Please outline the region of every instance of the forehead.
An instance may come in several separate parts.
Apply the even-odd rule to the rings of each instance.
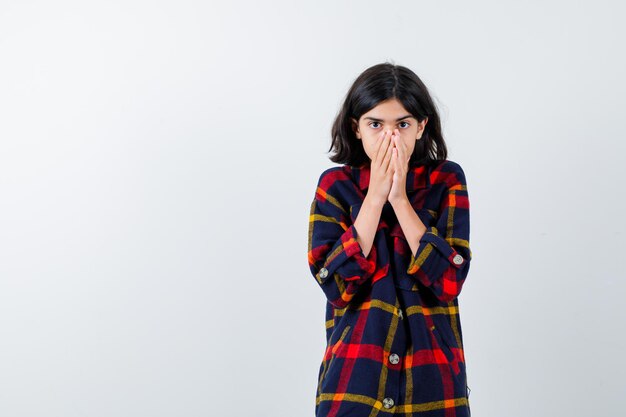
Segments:
[[[397,99],[383,101],[367,112],[362,115],[362,119],[380,121],[387,121],[389,122],[398,121],[409,118],[414,118]]]

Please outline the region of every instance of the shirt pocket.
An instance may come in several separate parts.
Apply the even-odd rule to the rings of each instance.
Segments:
[[[465,364],[456,357],[453,350],[458,350],[456,339],[449,324],[445,318],[434,315],[433,318],[433,323],[430,328],[432,332],[439,349],[443,352],[455,377],[459,376],[462,369],[460,368]]]
[[[445,339],[440,331],[441,328],[436,325],[431,325],[431,330],[438,346],[437,347],[443,352],[447,359],[450,364],[454,361],[454,355],[449,345]]]

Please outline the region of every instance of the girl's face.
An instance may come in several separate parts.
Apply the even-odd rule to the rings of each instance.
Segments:
[[[409,113],[397,99],[393,98],[382,102],[366,113],[361,116],[358,122],[352,118],[353,129],[357,138],[363,142],[364,149],[370,160],[374,159],[378,146],[377,139],[385,129],[393,132],[398,129],[401,140],[405,143],[407,150],[407,159],[412,154],[415,146],[415,141],[421,139],[424,128],[427,122],[427,117],[421,123]]]

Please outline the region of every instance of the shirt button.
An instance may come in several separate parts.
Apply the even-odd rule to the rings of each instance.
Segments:
[[[385,399],[384,397],[383,404],[384,408],[390,409],[389,408],[393,407],[394,403],[394,401],[392,398],[388,397],[386,397]]]
[[[324,267],[323,266],[320,270],[319,274],[320,278],[326,278],[328,275],[328,270]]]
[[[398,315],[400,319],[403,319],[403,314],[401,309],[398,309]]]
[[[464,259],[463,258],[460,254],[458,254],[454,256],[453,261],[456,265],[458,265],[462,264]]]
[[[389,358],[390,363],[395,364],[397,364],[399,361],[399,356],[396,354],[394,353],[390,355]]]

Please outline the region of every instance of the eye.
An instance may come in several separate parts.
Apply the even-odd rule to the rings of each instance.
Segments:
[[[378,125],[381,123],[377,122],[373,121],[375,122],[370,122],[368,125],[373,128],[375,129],[379,127]],[[405,124],[404,128],[408,128],[410,125],[410,123],[405,121],[403,121],[399,123],[401,124]]]

